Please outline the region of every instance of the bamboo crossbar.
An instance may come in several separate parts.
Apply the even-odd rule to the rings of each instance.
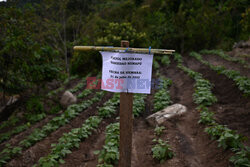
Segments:
[[[115,51],[113,52],[121,50],[129,52],[140,53],[145,53],[162,54],[174,54],[172,53],[176,51],[174,50],[158,49],[142,48],[133,48],[117,47],[100,46],[74,46],[74,50],[77,51],[88,51],[92,50],[99,51]]]

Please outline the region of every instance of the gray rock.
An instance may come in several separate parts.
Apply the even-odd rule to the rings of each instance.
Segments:
[[[149,124],[153,126],[160,125],[167,120],[168,120],[177,116],[183,115],[186,111],[187,113],[187,108],[183,105],[179,104],[175,104],[170,106],[147,117],[146,119]]]
[[[60,103],[64,108],[67,108],[68,106],[77,102],[77,98],[70,92],[69,91],[65,91],[61,98]]]

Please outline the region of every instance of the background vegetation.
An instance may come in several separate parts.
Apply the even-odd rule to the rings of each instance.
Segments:
[[[35,85],[41,85],[46,82],[61,76],[70,70],[71,73],[81,75],[100,70],[101,64],[101,57],[96,56],[97,52],[81,53],[73,54],[72,46],[77,45],[108,45],[119,46],[121,39],[130,40],[130,47],[144,47],[176,49],[179,52],[184,53],[204,49],[218,48],[227,50],[231,48],[234,42],[241,40],[247,40],[250,35],[250,26],[249,28],[250,17],[249,0],[222,0],[218,1],[212,0],[139,0],[65,0],[58,1],[52,0],[9,0],[6,2],[0,2],[0,21],[1,25],[0,36],[0,91],[9,95],[19,93]]]

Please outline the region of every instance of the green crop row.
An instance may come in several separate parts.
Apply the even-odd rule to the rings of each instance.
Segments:
[[[191,52],[190,55],[191,56],[195,58],[202,63],[208,66],[213,70],[215,71],[219,74],[223,74],[229,78],[233,80],[238,87],[244,94],[246,96],[250,96],[250,79],[244,76],[241,76],[239,72],[234,70],[228,70],[223,66],[215,66],[204,60],[203,60],[201,55],[195,52]]]
[[[82,126],[81,128],[76,128],[71,130],[71,132],[63,134],[63,136],[58,140],[60,141],[56,144],[52,144],[52,150],[50,154],[45,157],[40,158],[39,161],[38,165],[34,165],[34,167],[36,166],[47,167],[52,167],[59,166],[60,163],[64,163],[63,159],[66,155],[71,153],[71,149],[74,148],[79,148],[79,145],[82,140],[88,138],[92,133],[92,131],[96,129],[99,125],[102,120],[100,117],[96,116],[90,116],[85,122]]]
[[[133,113],[134,117],[136,117],[140,116],[140,115],[144,110],[145,112],[145,103],[144,101],[147,95],[143,94],[136,94],[134,95],[133,106]]]
[[[161,76],[161,80],[162,82],[160,87],[162,87],[155,93],[154,98],[154,112],[156,112],[163,109],[171,104],[172,102],[170,98],[169,86],[173,83],[172,82],[171,80]]]
[[[107,126],[106,131],[105,145],[104,145],[102,150],[95,151],[95,154],[99,154],[98,161],[99,162],[98,167],[111,167],[117,163],[119,159],[119,123],[114,123]],[[139,116],[145,109],[145,104],[144,99],[145,101],[146,95],[144,94],[136,94],[134,95],[133,106],[133,113],[134,117]],[[119,101],[119,94],[117,94],[117,98],[115,101]],[[113,105],[106,105],[103,107],[107,106],[109,107]],[[102,113],[101,116],[102,114],[107,112],[100,112]],[[116,105],[117,102],[115,102]],[[98,110],[101,111],[103,110]]]
[[[119,93],[116,93],[111,99],[104,103],[103,107],[99,107],[98,110],[98,116],[102,117],[103,118],[108,118],[112,117],[115,113],[118,105],[119,105],[120,101],[120,97]]]
[[[195,92],[193,96],[195,103],[199,105],[198,109],[200,112],[200,118],[199,123],[202,123],[209,126],[205,130],[208,134],[212,136],[212,139],[217,140],[219,144],[218,146],[223,148],[225,149],[229,148],[234,152],[237,154],[231,158],[230,161],[237,167],[246,167],[250,166],[250,156],[249,147],[244,146],[242,143],[245,139],[246,138],[236,133],[235,131],[228,128],[224,125],[220,125],[215,121],[214,117],[214,113],[209,111],[207,107],[213,104],[217,101],[215,96],[211,93],[212,86],[209,82],[209,81],[206,80],[200,84],[200,80],[204,80],[202,77],[202,75],[187,68],[182,65],[181,55],[176,54],[175,59],[178,60],[178,67],[180,68],[187,73],[192,78],[196,81],[195,88]],[[198,97],[203,100],[197,100],[197,96]],[[205,93],[201,93],[199,92],[204,92]],[[209,97],[206,95],[209,94]],[[198,90],[198,95],[197,93]]]
[[[93,91],[93,89],[85,89],[76,97],[78,98],[82,98],[86,97],[92,93]]]
[[[161,163],[163,163],[165,160],[173,158],[174,154],[167,140],[165,141],[159,138],[157,140],[156,138],[152,141],[156,144],[154,144],[151,150],[152,152],[153,158],[160,162]],[[163,132],[165,129],[165,127],[163,126],[159,126],[157,125],[154,130],[154,132],[155,136],[160,137],[160,136]]]
[[[223,50],[203,50],[199,52],[202,54],[208,54],[217,55],[224,59],[228,61],[230,61],[242,64],[243,65],[248,68],[250,67],[247,65],[246,61],[245,61],[241,59],[236,57],[232,57],[226,54],[225,54]]]
[[[98,163],[97,167],[113,167],[113,165],[117,164],[119,159],[119,133],[120,135],[119,123],[114,123],[107,126],[106,129],[105,145],[104,145],[102,150],[95,151],[95,154],[98,154]]]
[[[27,113],[26,116],[28,122],[19,126],[16,127],[12,130],[2,134],[0,134],[0,143],[1,143],[9,139],[14,135],[18,134],[26,130],[30,127],[30,124],[37,122],[41,120],[46,117],[46,115],[43,111],[43,113],[39,113],[35,114]]]
[[[22,148],[28,148],[33,145],[37,142],[43,139],[48,135],[59,128],[60,127],[66,124],[71,120],[76,117],[79,113],[91,106],[93,104],[101,100],[101,99],[104,95],[104,92],[97,92],[95,96],[92,99],[81,102],[83,103],[78,104],[74,104],[69,106],[65,112],[59,116],[54,118],[41,128],[40,129],[36,129],[27,137],[19,143],[19,147]],[[13,158],[13,154],[7,153],[12,151],[10,149],[9,151],[1,152],[0,155],[0,166],[4,165],[6,162],[12,158]]]
[[[105,102],[103,107],[99,107],[98,110],[98,116],[93,116],[86,120],[84,125],[83,123],[82,128],[78,128],[72,129],[70,133],[66,133],[57,141],[60,141],[56,144],[52,144],[52,152],[48,155],[45,157],[40,158],[38,165],[43,167],[44,166],[48,167],[53,166],[57,166],[61,163],[64,163],[63,159],[66,155],[71,153],[71,149],[75,147],[79,148],[79,143],[84,139],[88,138],[92,133],[92,131],[96,129],[100,123],[104,118],[110,117],[114,114],[119,103],[119,94],[115,94],[112,98]]]

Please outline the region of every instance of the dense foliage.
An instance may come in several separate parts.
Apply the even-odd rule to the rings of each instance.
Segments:
[[[78,0],[68,0],[58,1],[50,0],[38,1],[15,0],[0,3],[0,20],[1,24],[0,43],[0,65],[1,69],[0,76],[0,90],[8,94],[19,93],[35,84],[39,84],[57,77],[60,65],[65,62],[65,65],[60,66],[67,71],[69,70],[69,59],[73,56],[72,47],[75,45],[112,45],[119,46],[122,39],[130,41],[130,46],[137,47],[170,48],[182,52],[219,47],[217,48],[229,49],[235,41],[249,38],[249,5],[247,0],[204,1],[194,0],[188,1],[152,0],[106,0],[102,1],[98,0],[93,1],[89,0],[82,1]],[[97,72],[100,68],[101,58],[94,53],[76,53],[72,59],[71,64],[71,73],[85,74],[91,71]],[[167,58],[162,61],[168,63]]]

